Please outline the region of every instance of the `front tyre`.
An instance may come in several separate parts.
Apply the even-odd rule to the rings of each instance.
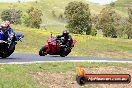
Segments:
[[[45,56],[47,54],[46,51],[46,50],[49,48],[45,46],[41,48],[39,52],[40,57],[41,56]]]
[[[60,56],[63,57],[67,56],[66,48],[61,48],[60,52]]]
[[[9,57],[15,50],[15,46],[11,48],[13,49],[11,50],[10,50],[6,53],[4,53],[0,54],[0,57],[5,58]]]
[[[63,53],[60,54],[61,57],[65,57],[66,55]]]
[[[0,57],[5,58],[6,58],[10,55],[5,54],[1,54]]]

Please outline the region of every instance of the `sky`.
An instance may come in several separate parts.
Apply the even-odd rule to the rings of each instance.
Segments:
[[[18,0],[4,0],[0,0],[0,2],[17,2]],[[24,2],[27,1],[32,1],[30,0],[19,0],[20,1]]]
[[[94,3],[98,3],[102,5],[108,4],[112,2],[116,1],[118,0],[87,0]],[[17,2],[18,0],[0,0],[0,2]],[[28,1],[32,1],[30,0],[19,0],[20,1],[24,1],[22,2]]]
[[[109,4],[109,3],[117,1],[118,0],[89,0],[89,1],[94,3],[98,3],[102,5]]]

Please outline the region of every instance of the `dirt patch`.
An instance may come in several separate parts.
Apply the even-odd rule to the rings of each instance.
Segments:
[[[132,53],[130,53],[122,51],[90,51],[90,53],[92,53],[94,55],[101,57],[115,57],[120,58],[118,57],[127,58],[131,58],[132,57]]]
[[[121,52],[117,51],[119,52],[113,51],[109,51],[105,52],[100,52],[98,56],[102,55],[103,56],[107,55],[105,56],[111,56],[116,57],[121,56],[125,58],[129,58],[132,57],[132,53],[125,52],[119,51]]]
[[[88,84],[84,86],[80,86],[76,83],[75,78],[76,72],[74,72],[70,71],[72,72],[61,73],[63,72],[57,73],[43,72],[31,73],[31,74],[34,78],[39,84],[45,86],[45,85],[49,87],[50,88],[132,88],[132,83],[126,84]],[[88,72],[86,73],[92,74],[90,73],[95,74],[128,74],[132,75],[132,70],[131,70],[132,68],[118,67],[110,66],[112,67],[95,67],[87,69]]]
[[[77,75],[73,72],[61,73],[62,72],[58,73],[43,72],[38,72],[36,73],[32,73],[32,75],[41,85],[45,85],[49,87],[50,88],[70,88],[68,87],[75,88],[79,88],[79,86],[74,79],[75,79],[75,75]]]

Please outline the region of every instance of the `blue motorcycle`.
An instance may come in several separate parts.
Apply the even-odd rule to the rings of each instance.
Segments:
[[[15,33],[15,36],[14,34],[13,38],[11,42],[8,41],[0,40],[0,57],[5,58],[10,56],[15,50],[15,46],[19,40],[20,42],[21,40],[24,36],[22,33]],[[0,34],[0,37],[4,36]]]

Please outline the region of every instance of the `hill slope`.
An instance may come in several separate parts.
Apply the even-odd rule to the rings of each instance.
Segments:
[[[47,30],[35,29],[24,27],[23,25],[19,25],[19,26],[15,25],[12,27],[16,30],[14,31],[20,31],[24,33],[25,37],[22,43],[19,43],[16,49],[17,52],[29,52],[38,53],[39,49],[45,44],[47,39],[50,35],[50,32],[53,32],[55,35],[60,33],[65,27],[65,23],[57,19],[52,16],[52,11],[54,10],[56,15],[58,16],[63,13],[66,5],[71,1],[74,1],[72,0],[67,0],[63,1],[59,0],[40,0],[36,2],[16,3],[0,3],[0,12],[4,9],[6,9],[10,7],[8,6],[13,6],[17,9],[23,10],[24,14],[29,7],[34,6],[41,9],[42,10],[44,15],[43,18],[43,26],[44,24]],[[123,39],[115,39],[99,37],[95,37],[83,35],[74,35],[73,38],[75,38],[78,42],[74,49],[73,47],[73,53],[72,51],[71,55],[88,56],[107,57],[126,58],[131,58],[132,56],[132,42],[131,40]],[[94,14],[98,14],[103,7],[106,7],[95,4],[93,4],[88,2],[91,10],[92,15]],[[81,0],[77,0],[75,1],[79,1]],[[82,1],[86,2],[85,0]]]
[[[59,16],[59,15],[64,13],[65,7],[65,5],[66,7],[68,3],[72,1],[82,1],[88,3],[90,7],[92,15],[97,14],[100,12],[100,11],[104,6],[99,5],[91,3],[87,2],[89,1],[83,0],[62,0],[64,1],[60,0],[38,0],[35,2],[36,1],[30,2],[24,2],[26,3],[22,2],[21,3],[15,2],[11,3],[10,1],[10,3],[0,2],[0,12],[1,12],[5,9],[12,7],[17,8],[15,9],[19,9],[21,10],[25,13],[26,10],[32,6],[39,8],[43,11],[43,18],[42,16],[43,20],[43,24],[46,25],[64,25],[64,22],[61,21],[57,19]],[[52,11],[55,11],[55,16],[56,14],[57,18],[53,17]]]
[[[60,14],[64,14],[65,7],[67,6],[69,2],[76,1],[80,1],[88,3],[90,7],[92,15],[94,14],[98,14],[100,11],[104,6],[96,5],[98,4],[89,3],[88,1],[84,0],[62,0],[64,1],[60,0],[39,0],[37,3],[33,2],[32,4],[37,7],[40,8],[42,9],[40,10],[42,10],[44,15],[43,18],[43,23],[49,25],[55,25],[60,24],[58,25],[63,24],[63,22],[58,20],[59,19],[54,18],[52,12],[53,11],[54,11],[56,16],[59,17]]]
[[[77,40],[77,43],[70,54],[70,55],[79,56],[88,56],[105,57],[122,58],[131,58],[132,56],[132,40],[124,39],[116,39],[101,37],[95,37],[88,35],[80,35],[72,34],[73,38]],[[21,28],[21,26],[13,26],[16,32],[21,31],[25,36],[22,43],[20,41],[18,44],[16,48],[16,51],[19,52],[30,52],[39,54],[38,53],[40,48],[46,44],[48,37],[50,37],[50,32],[45,30],[40,30],[28,28],[25,27]],[[53,32],[53,35],[57,35],[61,33],[55,32]],[[53,30],[55,30],[54,27]]]
[[[116,9],[120,11],[126,16],[128,15],[128,7],[132,7],[132,0],[117,0],[115,3],[115,5]]]
[[[43,11],[43,15],[42,20],[43,18],[43,24],[41,25],[48,26],[52,26],[50,25],[54,26],[59,25],[64,26],[65,23],[62,21],[61,21],[58,19],[59,15],[64,13],[65,7],[65,5],[66,7],[68,3],[72,1],[80,1],[88,3],[91,11],[91,14],[94,15],[99,14],[99,13],[102,9],[103,7],[104,9],[105,5],[102,5],[91,3],[87,0],[62,0],[64,1],[60,0],[36,0],[38,1],[26,2],[20,2],[22,3],[15,2],[11,3],[10,1],[10,3],[0,2],[0,13],[5,9],[13,7],[17,9],[19,9],[23,11],[25,13],[27,9],[31,7],[32,6],[39,8]],[[115,8],[117,9],[117,13],[118,12],[123,16],[127,16],[127,9],[128,7],[132,7],[132,1],[130,0],[119,0],[115,2]],[[53,12],[54,10],[54,12],[56,16],[57,17],[54,17],[52,12]]]

